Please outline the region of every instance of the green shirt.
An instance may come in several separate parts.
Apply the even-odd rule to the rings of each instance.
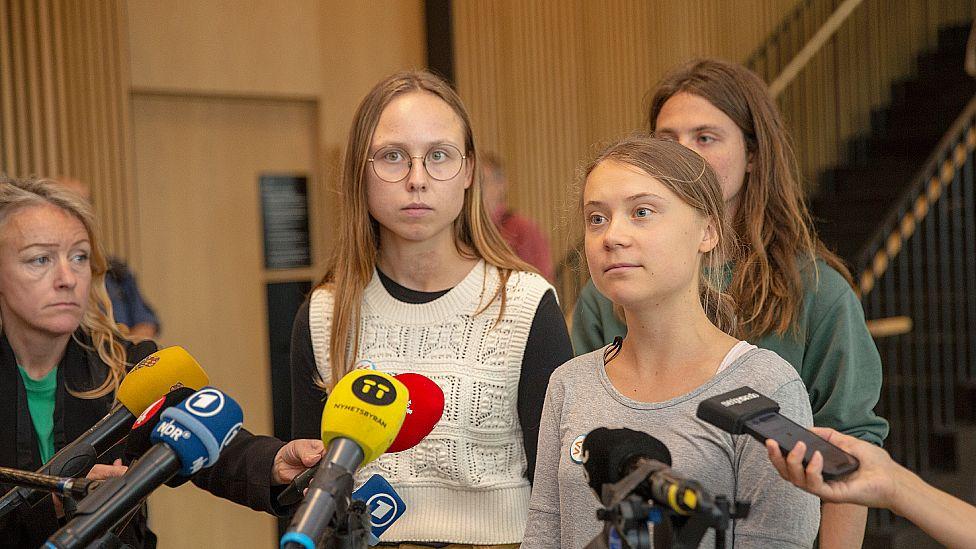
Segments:
[[[33,380],[19,364],[18,368],[26,390],[28,407],[33,425],[37,436],[41,462],[46,463],[54,454],[54,437],[53,432],[57,382],[57,369],[56,365],[43,379]]]
[[[879,400],[882,377],[881,359],[876,346],[866,327],[861,304],[844,278],[825,263],[818,259],[819,280],[808,267],[802,273],[805,285],[803,303],[796,332],[790,331],[783,335],[767,334],[752,343],[760,347],[774,351],[796,368],[808,391],[815,425],[829,427],[881,446],[888,433],[888,422],[872,411]],[[580,355],[609,344],[616,335],[626,335],[627,327],[614,313],[612,303],[598,292],[590,280],[583,289],[576,304],[571,335],[576,354]]]

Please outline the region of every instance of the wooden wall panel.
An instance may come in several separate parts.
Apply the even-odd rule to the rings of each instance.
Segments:
[[[317,94],[320,88],[323,52],[318,43],[321,34],[334,30],[322,26],[318,14],[323,4],[318,0],[128,0],[129,22],[132,57],[132,86],[137,90],[188,90],[230,94],[251,93],[269,95],[290,95],[309,96]]]
[[[313,101],[255,100],[141,94],[132,98],[140,218],[145,220],[139,246],[154,253],[145,255],[139,278],[148,299],[158,307],[163,328],[161,344],[184,346],[205,368],[212,382],[242,404],[246,427],[259,435],[271,433],[271,392],[261,212],[258,178],[261,174],[306,174],[314,179],[316,159],[316,110]],[[177,490],[163,489],[152,495],[150,514],[162,547],[263,547],[276,543],[272,517],[217,498],[189,484]]]
[[[525,3],[515,0],[473,0],[454,3],[457,88],[471,111],[482,149],[495,149],[506,160],[513,184],[509,194],[514,207],[538,220],[548,232],[557,263],[580,236],[580,224],[575,212],[577,167],[593,152],[593,145],[645,126],[645,95],[668,68],[693,57],[709,55],[739,60],[746,58],[796,4],[796,0],[757,0],[750,2],[728,2],[721,0],[695,0],[687,2],[628,0],[585,1],[581,0],[543,0]]]
[[[0,0],[0,170],[12,176],[40,176],[73,175],[91,184],[104,244],[114,254],[128,255],[134,252],[131,245],[134,226],[131,216],[132,206],[125,141],[128,123],[126,34],[121,0],[92,1],[54,0]]]

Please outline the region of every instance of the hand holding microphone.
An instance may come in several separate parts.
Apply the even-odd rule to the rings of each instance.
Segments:
[[[271,472],[273,485],[281,485],[291,483],[298,475],[308,471],[315,471],[314,466],[321,462],[324,446],[321,440],[307,439],[298,439],[288,443],[279,450],[274,458]],[[308,486],[306,482],[302,489]]]
[[[841,479],[825,482],[822,473],[824,463],[822,455],[816,452],[807,464],[805,457],[806,450],[804,442],[799,442],[785,457],[775,440],[769,439],[766,443],[769,459],[782,477],[796,486],[829,502],[858,504],[870,507],[887,508],[913,522],[942,545],[949,547],[976,547],[976,507],[965,502],[924,482],[920,477],[897,463],[882,448],[831,429],[814,427],[812,431],[827,442],[859,459],[860,466],[857,470]]]
[[[328,449],[311,482],[305,497],[295,514],[286,533],[281,539],[281,547],[313,549],[319,544],[341,506],[347,506],[352,493],[353,475],[360,466],[373,460],[387,450],[399,431],[406,414],[408,390],[402,383],[385,373],[369,370],[353,370],[337,382],[325,404],[322,419],[322,440]]]
[[[445,401],[443,392],[438,385],[426,376],[416,373],[402,373],[393,377],[406,387],[409,396],[406,414],[401,427],[394,440],[385,453],[401,452],[414,447],[430,433],[442,417]],[[278,497],[278,505],[287,506],[296,504],[302,499],[304,492],[315,473],[317,468],[312,467],[294,477],[289,486]]]
[[[116,393],[118,404],[102,419],[82,435],[55,454],[49,462],[39,469],[38,473],[69,477],[84,477],[93,466],[98,456],[120,441],[129,431],[136,417],[158,399],[174,388],[182,386],[198,389],[209,383],[207,375],[193,357],[182,348],[175,346],[155,352],[144,359],[131,370],[122,381]],[[47,494],[26,488],[14,488],[0,499],[0,517],[23,504],[34,505],[43,500]]]
[[[771,461],[781,477],[798,487],[829,502],[844,503],[854,503],[870,507],[890,508],[896,499],[898,485],[904,473],[912,474],[892,460],[886,451],[881,448],[830,429],[813,427],[811,431],[831,444],[856,457],[860,464],[858,470],[840,480],[825,482],[823,474],[824,462],[823,455],[817,450],[808,462],[805,458],[807,451],[806,444],[800,440],[786,455],[774,439],[766,439],[766,447]]]
[[[176,406],[162,411],[161,420],[150,436],[154,444],[146,453],[130,466],[125,475],[106,481],[93,493],[80,502],[74,519],[53,535],[44,547],[66,549],[86,546],[117,523],[133,508],[138,505],[155,489],[175,475],[189,476],[216,462],[222,449],[229,443],[241,428],[243,416],[239,405],[222,392],[207,386]]]

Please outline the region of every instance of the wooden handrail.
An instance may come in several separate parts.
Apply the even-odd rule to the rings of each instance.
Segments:
[[[976,116],[976,96],[973,97],[937,145],[922,169],[917,172],[914,181],[894,206],[886,219],[878,228],[875,234],[860,253],[853,267],[861,271],[857,281],[859,294],[864,297],[874,288],[876,281],[883,276],[891,261],[901,251],[903,242],[911,236],[920,222],[928,215],[932,205],[942,196],[944,188],[952,183],[957,171],[965,162],[966,156],[976,149],[976,128],[973,123]]]
[[[913,322],[911,318],[907,316],[895,316],[886,318],[867,320],[866,322],[868,330],[872,337],[876,338],[887,337],[906,334],[912,331],[913,326]]]
[[[799,74],[810,60],[836,32],[863,0],[845,0],[829,17],[791,61],[786,66],[769,86],[769,91],[773,98],[777,98]]]

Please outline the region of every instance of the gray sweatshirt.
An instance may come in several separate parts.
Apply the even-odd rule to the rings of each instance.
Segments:
[[[674,472],[699,483],[711,494],[752,502],[750,517],[735,522],[726,535],[728,548],[761,547],[765,549],[784,547],[811,547],[817,533],[820,517],[819,500],[782,480],[768,460],[764,446],[747,435],[732,436],[696,418],[695,414],[699,401],[747,385],[778,402],[783,414],[803,426],[812,426],[812,415],[806,390],[795,369],[772,351],[753,348],[693,392],[660,403],[637,402],[619,393],[610,382],[603,363],[603,348],[570,360],[555,371],[549,384],[540,427],[538,454],[523,549],[556,548],[567,549],[582,548],[603,530],[596,516],[599,501],[587,484],[578,450],[581,437],[597,427],[628,428],[648,433],[663,442],[670,450]],[[714,547],[714,531],[709,531],[700,547]]]

